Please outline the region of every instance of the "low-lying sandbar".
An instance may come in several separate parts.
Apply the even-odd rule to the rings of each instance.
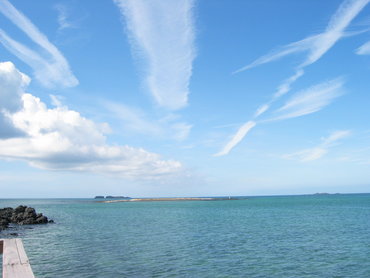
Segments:
[[[127,202],[144,202],[163,201],[212,201],[231,200],[237,200],[240,198],[224,197],[219,198],[209,197],[175,197],[173,198],[134,198],[130,199],[112,200],[98,201],[96,202],[107,203]]]

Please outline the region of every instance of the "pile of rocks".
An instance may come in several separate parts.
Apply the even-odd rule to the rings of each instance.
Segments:
[[[10,207],[0,209],[0,230],[8,228],[10,223],[21,225],[44,224],[48,223],[52,223],[55,221],[49,219],[41,213],[36,213],[35,209],[31,207],[23,206],[19,206],[14,209]]]

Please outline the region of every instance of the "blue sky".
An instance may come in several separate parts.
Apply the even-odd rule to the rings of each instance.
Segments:
[[[246,1],[144,0],[80,1],[75,0],[51,1],[0,0],[0,189],[2,198],[35,197],[88,197],[96,195],[163,196],[210,196],[296,194],[322,192],[370,192],[370,170],[369,82],[370,64],[370,0],[291,1],[255,0]]]

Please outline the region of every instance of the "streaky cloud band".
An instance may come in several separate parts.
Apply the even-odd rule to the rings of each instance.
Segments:
[[[34,24],[23,14],[19,11],[7,0],[0,0],[0,12],[16,25],[21,30],[35,43],[43,49],[49,55],[43,55],[40,51],[39,53],[34,51],[13,39],[2,30],[1,29],[0,39],[6,48],[21,60],[30,66],[34,71],[36,79],[43,85],[50,88],[59,86],[70,87],[78,85],[78,80],[73,74],[66,59],[62,54]]]
[[[267,63],[272,62],[289,55],[304,52],[309,52],[303,62],[297,66],[294,74],[280,84],[277,91],[269,102],[260,106],[255,113],[253,119],[256,119],[269,110],[272,103],[290,91],[292,84],[304,75],[304,68],[316,62],[342,38],[349,35],[344,32],[351,22],[362,10],[370,1],[370,0],[344,0],[331,18],[324,32],[316,35],[310,36],[299,41],[291,43],[261,57],[249,64],[233,72],[235,74]],[[318,96],[316,99],[317,103],[305,103],[312,106],[304,106],[288,114],[272,119],[273,120],[281,120],[301,116],[315,112],[327,105],[330,100],[336,96],[330,96],[323,94],[321,100]],[[237,133],[226,146],[232,146],[227,152],[222,151],[218,154],[226,155],[243,139],[246,134],[238,139],[236,144],[232,143],[235,137],[239,132]],[[368,43],[357,49],[357,54],[364,54],[370,53]],[[327,89],[332,92],[338,92],[335,90]],[[287,107],[282,107],[281,110],[286,110]],[[329,97],[326,99],[323,97]],[[292,105],[293,103],[288,104]]]
[[[125,19],[132,48],[134,53],[141,53],[146,65],[145,72],[146,76],[145,78],[147,86],[155,101],[160,106],[172,110],[176,110],[187,106],[189,91],[189,83],[192,72],[192,63],[195,57],[196,53],[194,41],[195,37],[193,13],[194,0],[179,0],[175,1],[171,0],[113,0],[120,9]]]

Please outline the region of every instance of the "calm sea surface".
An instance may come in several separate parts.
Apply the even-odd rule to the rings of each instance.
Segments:
[[[34,207],[40,212],[55,220],[56,224],[49,224],[30,228],[24,227],[17,231],[22,239],[36,277],[85,277],[282,277],[370,277],[370,194],[357,194],[355,195],[324,195],[277,197],[258,197],[234,201],[210,201],[119,203],[108,204],[96,203],[90,200],[0,200],[0,207],[25,205]]]

